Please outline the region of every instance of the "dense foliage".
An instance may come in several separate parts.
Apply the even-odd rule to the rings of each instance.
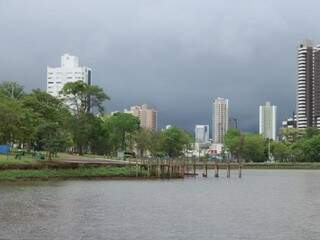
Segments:
[[[110,99],[103,89],[97,86],[91,86],[85,83],[79,81],[65,84],[60,98],[56,98],[38,89],[34,90],[29,93],[25,92],[23,86],[13,82],[3,82],[0,86],[0,144],[8,144],[16,147],[34,151],[47,151],[49,160],[52,154],[59,151],[66,152],[75,152],[80,154],[89,153],[109,155],[117,155],[118,151],[127,152],[136,151],[139,156],[165,156],[176,157],[182,154],[186,147],[191,143],[192,139],[188,133],[181,129],[175,127],[162,131],[152,131],[141,129],[139,119],[130,114],[122,113],[117,113],[113,115],[105,115],[103,106],[105,101]]]
[[[235,159],[241,159],[248,162],[261,162],[270,160],[268,152],[270,151],[270,158],[278,162],[290,162],[294,161],[301,162],[320,162],[320,130],[315,128],[299,129],[290,128],[292,129],[281,129],[281,141],[270,141],[257,134],[242,133],[237,129],[230,129],[225,136],[225,145]]]

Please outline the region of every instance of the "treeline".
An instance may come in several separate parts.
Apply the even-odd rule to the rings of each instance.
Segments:
[[[110,99],[103,89],[97,86],[92,86],[80,81],[65,84],[58,99],[45,92],[38,89],[33,90],[29,93],[24,92],[24,87],[14,82],[4,82],[0,84],[0,144],[7,144],[34,151],[47,151],[50,160],[53,153],[71,151],[81,154],[88,153],[110,155],[115,155],[120,151],[124,152],[136,150],[142,156],[147,153],[153,156],[164,156],[175,157],[181,155],[186,148],[192,143],[192,137],[187,132],[180,128],[173,127],[163,131],[150,131],[141,129],[139,119],[130,114],[122,113],[117,113],[111,116],[104,114],[104,102]]]
[[[269,152],[271,160],[279,162],[320,162],[320,130],[316,128],[299,129],[293,128],[288,128],[286,129],[281,129],[280,134],[281,141],[270,141],[258,134],[248,133],[242,133],[237,129],[230,129],[225,136],[225,146],[236,160],[240,160],[248,162],[264,162],[269,160]]]

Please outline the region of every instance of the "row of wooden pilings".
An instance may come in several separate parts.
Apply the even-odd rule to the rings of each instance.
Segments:
[[[137,160],[133,160],[129,161],[130,176],[136,175],[134,176],[139,177],[154,177],[161,178],[159,177],[168,178],[181,178],[186,175],[190,176],[194,176],[198,175],[196,170],[205,170],[202,174],[203,177],[208,177],[208,168],[214,169],[214,177],[219,178],[222,165],[226,170],[226,174],[227,178],[231,178],[231,169],[238,169],[238,177],[241,178],[242,176],[242,164],[240,163],[220,162],[212,162],[204,161],[206,162],[187,161],[179,159],[170,159],[166,160],[154,159],[141,159]]]

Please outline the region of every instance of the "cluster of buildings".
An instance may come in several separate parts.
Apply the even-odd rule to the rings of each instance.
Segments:
[[[297,72],[298,73],[296,99],[296,114],[295,112],[289,117],[281,123],[281,128],[297,128],[302,129],[310,127],[320,128],[320,45],[314,45],[312,41],[307,39],[298,44],[297,57],[298,61]],[[237,128],[237,121],[236,119],[229,118],[229,112],[228,99],[218,98],[213,102],[212,131],[212,139],[207,141],[212,143],[211,144],[208,152],[219,153],[218,149],[222,148],[216,146],[223,145],[224,140],[223,139],[228,129],[235,120],[235,128]],[[263,105],[259,106],[259,133],[268,139],[277,140],[277,107],[268,102]],[[203,131],[200,131],[204,126],[209,127],[208,125],[196,125],[195,130],[195,136],[196,143],[202,142],[203,136]]]
[[[90,85],[92,84],[92,69],[88,67],[84,66],[80,66],[78,57],[67,54],[61,56],[61,67],[47,67],[47,93],[51,94],[52,96],[59,97],[59,94],[65,84],[69,82],[82,81]],[[139,118],[141,127],[145,129],[152,130],[157,130],[157,110],[154,109],[145,104],[141,106],[132,106],[129,110],[125,109],[124,112],[131,114]]]
[[[227,132],[229,128],[238,128],[238,120],[229,116],[229,99],[219,97],[213,101],[212,110],[212,139],[209,139],[209,125],[195,125],[195,155],[199,154],[198,155],[202,156],[206,154],[219,155],[223,149],[224,137]],[[265,137],[269,139],[276,140],[277,136],[277,107],[268,102],[263,105],[259,106],[259,133]]]
[[[289,118],[282,122],[281,128],[295,128],[320,127],[320,45],[315,46],[310,40],[305,40],[298,45],[298,72],[297,91],[296,114],[294,113]],[[195,125],[195,150],[200,154],[212,153],[213,154],[219,154],[223,147],[224,137],[229,128],[238,128],[238,120],[229,116],[229,99],[218,97],[213,101],[212,108],[212,131],[211,133],[212,139],[210,139],[210,131],[209,124],[205,125]],[[52,95],[57,97],[62,89],[65,83],[82,80],[88,84],[92,84],[92,69],[85,66],[80,66],[78,57],[65,54],[61,58],[61,66],[55,68],[47,67],[47,92]],[[263,105],[259,106],[259,133],[268,139],[277,140],[277,107],[268,102]],[[157,130],[157,110],[145,104],[139,106],[132,106],[128,109],[124,109],[123,112],[131,114],[139,118],[142,129]]]

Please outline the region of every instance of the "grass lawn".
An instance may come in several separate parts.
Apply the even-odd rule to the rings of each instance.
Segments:
[[[111,177],[130,177],[130,172],[128,167],[81,167],[74,169],[55,169],[23,170],[6,170],[0,171],[0,180],[8,180],[31,179],[52,179],[59,178],[63,179],[70,178],[88,178]],[[141,174],[145,175],[144,173]]]
[[[15,159],[15,155],[11,154],[8,155],[0,154],[0,165],[19,164],[36,164],[38,161],[32,158],[33,157],[29,154],[25,154],[27,155],[21,157],[21,159]]]

